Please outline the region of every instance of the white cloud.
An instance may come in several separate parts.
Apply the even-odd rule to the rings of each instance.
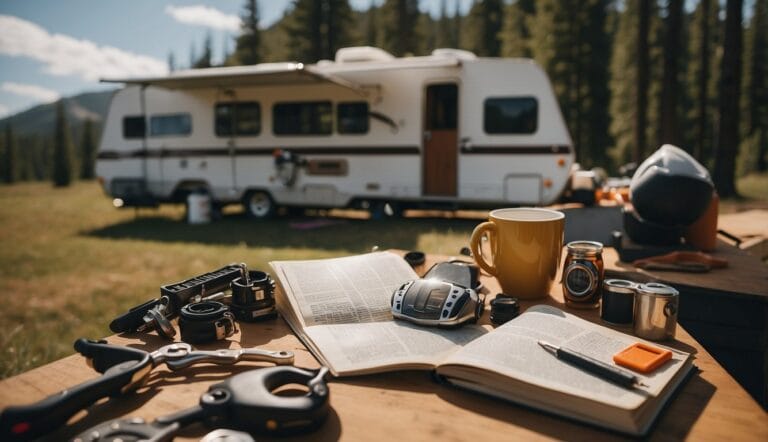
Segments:
[[[3,82],[0,86],[0,90],[23,96],[31,97],[38,101],[45,102],[49,102],[57,100],[60,96],[58,92],[40,86],[29,84],[25,84],[13,82]]]
[[[6,116],[10,113],[10,109],[7,106],[0,104],[0,118],[2,118]]]
[[[33,58],[45,64],[45,71],[50,74],[60,76],[75,75],[90,81],[105,78],[128,77],[154,75],[162,75],[167,73],[166,62],[152,57],[136,54],[108,46],[100,46],[90,40],[83,40],[60,34],[52,34],[36,24],[14,16],[0,15],[0,54]]]
[[[227,14],[215,8],[202,5],[188,6],[179,6],[167,5],[164,11],[177,21],[185,24],[196,25],[233,32],[237,32],[240,28],[241,24],[241,19],[236,15]]]

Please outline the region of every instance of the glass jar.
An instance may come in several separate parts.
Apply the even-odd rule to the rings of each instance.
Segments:
[[[602,255],[603,246],[600,242],[588,241],[576,241],[566,244],[567,254],[563,268],[562,285],[566,305],[575,308],[596,308],[599,304],[604,274],[604,265]]]

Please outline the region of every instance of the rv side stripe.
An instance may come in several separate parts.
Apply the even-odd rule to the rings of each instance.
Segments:
[[[477,146],[476,145],[469,147],[463,146],[460,153],[469,155],[474,154],[559,154],[570,154],[571,150],[570,146],[564,145],[530,146]]]
[[[280,148],[304,155],[416,155],[420,153],[420,149],[415,146],[377,146],[373,147],[310,147]],[[145,157],[152,158],[186,157],[203,156],[230,156],[230,151],[226,148],[184,149],[151,149],[146,151],[138,150],[126,152],[112,151],[103,151],[98,153],[98,159],[114,159],[141,158]],[[238,156],[271,156],[277,148],[237,148],[234,153]]]

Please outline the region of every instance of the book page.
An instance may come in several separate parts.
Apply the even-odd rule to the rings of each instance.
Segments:
[[[538,339],[576,351],[613,365],[612,355],[641,339],[588,322],[550,306],[534,306],[520,316],[501,327],[469,344],[446,360],[445,364],[467,365],[489,370],[533,384],[625,408],[632,408],[640,405],[648,395],[657,396],[683,364],[689,355],[672,349],[673,358],[648,376],[635,373],[648,387],[640,391],[625,389],[559,359],[538,345]],[[657,343],[651,345],[662,347]]]
[[[361,255],[330,259],[307,261],[278,261],[271,264],[286,296],[302,321],[303,327],[324,324],[357,324],[361,323],[392,320],[390,300],[394,290],[403,283],[419,277],[400,256],[387,252],[380,252]]]
[[[469,325],[454,329],[441,329],[434,327],[425,327],[393,320],[384,322],[374,322],[359,324],[343,324],[319,325],[305,328],[305,332],[315,345],[322,350],[323,358],[336,375],[347,375],[375,368],[379,371],[386,366],[396,368],[400,365],[427,365],[433,367],[446,357],[474,339],[486,333],[486,329],[480,326]]]

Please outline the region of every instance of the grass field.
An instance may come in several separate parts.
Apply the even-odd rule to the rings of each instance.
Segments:
[[[308,259],[363,253],[374,247],[412,249],[451,255],[467,244],[471,230],[485,214],[476,212],[464,218],[432,217],[377,221],[344,217],[321,218],[326,225],[308,229],[303,224],[313,223],[311,218],[282,218],[261,222],[250,220],[237,211],[227,212],[223,218],[211,224],[194,226],[185,224],[183,208],[170,206],[155,210],[116,210],[95,182],[83,182],[66,189],[54,189],[49,183],[25,183],[0,187],[0,301],[4,304],[0,310],[0,379],[73,353],[72,344],[79,337],[99,338],[109,335],[108,323],[118,314],[133,306],[158,295],[160,285],[174,282],[215,269],[230,262],[246,262],[251,269],[269,270],[268,261],[278,259]],[[721,209],[731,211],[754,207],[768,208],[768,178],[767,174],[750,176],[740,182],[739,187],[744,195],[754,199],[725,201]]]
[[[109,335],[108,323],[118,314],[139,303],[158,295],[160,285],[174,282],[209,271],[231,262],[246,262],[251,269],[268,270],[269,260],[331,257],[366,252],[373,247],[429,250],[435,253],[458,254],[478,220],[433,218],[375,221],[345,218],[324,219],[329,225],[311,229],[300,229],[294,225],[313,221],[308,218],[275,220],[260,222],[247,219],[240,213],[230,213],[214,224],[193,226],[185,224],[183,208],[170,206],[157,210],[143,209],[136,215],[132,209],[116,210],[95,182],[83,182],[66,189],[53,189],[49,183],[25,183],[0,187],[0,298],[4,304],[0,310],[0,377],[6,377],[72,353],[72,343],[79,337],[99,338]]]

